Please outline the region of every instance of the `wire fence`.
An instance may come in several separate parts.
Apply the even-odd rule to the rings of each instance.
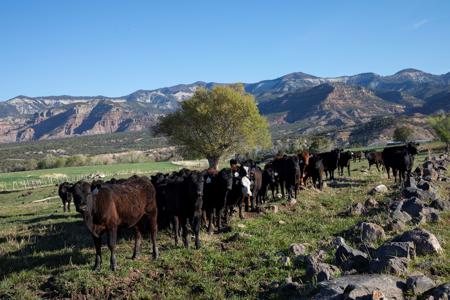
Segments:
[[[174,168],[163,168],[156,170],[142,170],[138,169],[134,170],[128,170],[120,171],[112,173],[106,173],[102,172],[96,173],[82,174],[70,176],[63,176],[55,178],[50,177],[46,177],[37,179],[26,179],[14,181],[6,182],[0,182],[0,192],[7,192],[27,190],[34,189],[51,186],[56,186],[65,181],[70,182],[75,182],[83,180],[104,179],[109,179],[115,177],[121,178],[122,177],[134,175],[149,175],[159,173],[159,172],[164,173],[172,172],[175,168],[176,169],[181,167],[176,167]]]

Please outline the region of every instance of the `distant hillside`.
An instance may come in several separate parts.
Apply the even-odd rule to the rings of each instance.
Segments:
[[[245,84],[246,91],[254,95],[262,113],[268,117],[272,125],[291,124],[303,132],[314,132],[365,123],[375,117],[413,113],[432,114],[438,112],[448,112],[450,107],[450,74],[435,75],[413,69],[406,69],[389,76],[381,76],[374,73],[368,73],[330,78],[322,78],[299,72],[289,74],[275,79]],[[91,96],[59,96],[37,97],[18,96],[12,99],[0,103],[0,143],[35,140],[97,134],[143,130],[156,123],[160,116],[179,109],[180,102],[190,98],[198,87],[210,88],[221,83],[199,81],[191,84],[184,84],[153,90],[140,90],[122,97]]]

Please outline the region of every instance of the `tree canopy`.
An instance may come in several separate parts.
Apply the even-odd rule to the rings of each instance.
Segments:
[[[194,156],[207,158],[211,167],[217,167],[218,161],[223,155],[249,151],[255,148],[267,148],[271,146],[271,138],[267,120],[259,114],[254,97],[244,91],[243,85],[237,84],[228,86],[217,86],[210,90],[199,88],[191,98],[181,103],[181,109],[165,116],[160,119],[158,132],[166,134],[171,142],[182,147],[183,152]]]
[[[450,146],[450,114],[446,114],[448,115],[440,115],[433,117],[430,118],[430,123],[435,132],[441,140],[443,142],[446,144],[446,150],[448,153]]]
[[[401,126],[396,128],[393,134],[393,139],[396,141],[405,142],[409,142],[413,140],[414,136],[414,131],[412,128],[405,126]]]

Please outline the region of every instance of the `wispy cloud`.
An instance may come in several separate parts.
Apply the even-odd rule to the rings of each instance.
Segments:
[[[430,22],[429,21],[428,19],[423,19],[421,20],[420,20],[414,23],[413,25],[413,29],[416,30],[417,30],[426,24]]]

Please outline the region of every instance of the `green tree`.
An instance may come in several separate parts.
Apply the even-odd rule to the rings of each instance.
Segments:
[[[405,126],[400,126],[395,129],[393,134],[393,138],[395,141],[404,142],[409,142],[413,140],[414,135],[414,131],[412,128]]]
[[[446,144],[446,152],[450,152],[450,114],[446,114],[448,115],[439,115],[435,117],[431,117],[430,119],[430,123],[432,127],[440,139],[440,140]]]
[[[327,137],[323,136],[313,136],[311,139],[311,143],[309,147],[309,151],[312,153],[317,153],[329,150],[330,147],[332,143],[331,142]]]
[[[166,134],[173,143],[180,146],[185,153],[197,157],[206,157],[210,166],[216,168],[219,160],[222,156],[237,153],[245,153],[256,148],[264,149],[271,146],[271,138],[267,120],[259,114],[254,97],[244,91],[243,85],[237,84],[228,86],[216,86],[212,90],[198,89],[191,98],[181,103],[181,109],[175,112],[162,117],[156,132]]]

